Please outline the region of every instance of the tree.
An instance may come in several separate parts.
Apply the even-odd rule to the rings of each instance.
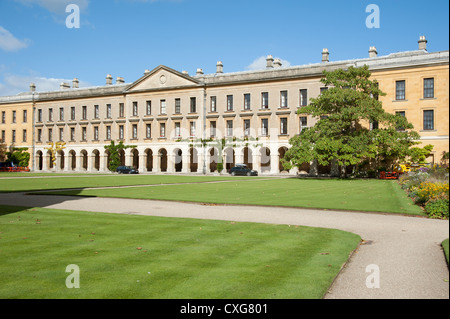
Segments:
[[[318,98],[312,98],[310,105],[301,108],[298,113],[309,114],[319,119],[314,127],[303,129],[300,135],[291,138],[290,143],[292,147],[287,151],[283,161],[285,168],[289,169],[293,166],[300,166],[304,163],[317,160],[318,164],[326,166],[334,162],[341,167],[341,173],[345,175],[345,168],[350,165],[355,165],[370,161],[374,165],[386,164],[405,157],[409,154],[409,149],[419,138],[419,134],[411,130],[413,126],[403,116],[386,113],[377,97],[386,95],[379,89],[377,81],[370,80],[371,74],[367,66],[359,68],[351,67],[347,70],[324,71],[324,78],[320,81],[330,89],[322,92]]]
[[[135,148],[138,146],[132,145],[124,145],[122,141],[121,141],[116,145],[114,141],[111,141],[110,145],[105,145],[104,148],[109,151],[109,158],[108,169],[112,172],[116,172],[117,169],[121,164],[119,152],[126,149],[131,148]]]
[[[410,155],[412,163],[426,163],[426,159],[431,153],[434,147],[433,145],[427,145],[422,148],[418,147],[412,147],[410,151],[411,151]]]
[[[6,158],[6,149],[7,151],[6,145],[0,142],[0,162],[4,162]]]
[[[28,151],[28,148],[13,148],[10,152],[6,152],[7,159],[6,161],[9,165],[14,164],[15,166],[22,167],[27,167],[29,166],[30,154],[26,151]]]

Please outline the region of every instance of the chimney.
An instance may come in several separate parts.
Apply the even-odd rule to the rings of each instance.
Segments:
[[[112,81],[113,79],[111,75],[109,73],[106,78],[106,85],[112,85]]]
[[[273,64],[274,60],[272,55],[268,55],[266,59],[267,65],[267,67],[268,69],[273,68]]]
[[[183,73],[181,74],[188,75],[189,75],[189,72],[185,70],[181,72]]]
[[[31,83],[30,86],[30,92],[35,92],[36,91],[36,87],[35,83]]]
[[[124,84],[125,82],[123,77],[117,77],[116,82],[116,84],[121,85],[119,84]]]
[[[72,88],[79,88],[79,80],[76,78],[74,78],[72,82]]]
[[[203,75],[204,73],[203,74],[203,69],[199,68],[197,69],[197,73],[195,74],[199,75]]]
[[[369,56],[370,58],[374,58],[377,57],[378,53],[376,47],[372,46],[371,46],[369,50]]]
[[[223,73],[223,63],[220,61],[218,61],[216,67],[217,67],[216,72],[216,73],[220,74],[218,73]]]
[[[427,42],[428,42],[425,37],[426,36],[420,36],[420,38],[418,42],[419,44],[419,50],[423,50],[427,51]]]
[[[69,87],[71,86],[67,83],[63,82],[60,84],[60,89],[63,90],[71,88]]]
[[[277,57],[274,61],[274,67],[276,68],[280,68],[282,65],[282,63],[280,59],[278,58]]]
[[[322,62],[329,62],[329,52],[327,48],[324,48],[322,52]]]
[[[146,75],[150,73],[150,70],[147,69],[144,71],[144,75]]]

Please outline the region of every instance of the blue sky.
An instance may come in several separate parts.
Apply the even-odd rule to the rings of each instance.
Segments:
[[[260,66],[258,61],[269,54],[282,59],[285,66],[320,62],[322,49],[329,48],[331,61],[368,57],[369,46],[376,46],[379,55],[402,51],[417,50],[419,36],[426,35],[428,42],[428,51],[433,52],[449,49],[449,4],[447,0],[422,1],[414,0],[349,0],[345,1],[327,0],[318,1],[284,0],[273,1],[259,0],[67,0],[0,0],[0,96],[16,94],[27,90],[30,83],[35,81],[38,91],[58,89],[61,82],[79,78],[81,87],[103,85],[107,74],[124,77],[126,82],[133,82],[143,75],[144,71],[163,64],[180,71],[186,70],[193,75],[199,67],[206,73],[214,73],[217,60],[223,62],[225,72],[243,71]],[[80,9],[80,28],[67,29],[66,20],[69,14],[65,12],[67,4],[77,4]],[[371,14],[366,12],[368,4],[376,4],[380,10],[380,28],[366,28],[366,18]]]

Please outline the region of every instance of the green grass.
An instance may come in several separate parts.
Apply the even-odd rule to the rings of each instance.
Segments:
[[[114,189],[104,189],[57,192],[56,194],[107,197],[111,197],[198,202],[224,204],[237,204],[279,206],[342,210],[397,213],[425,216],[421,209],[411,201],[395,181],[383,180],[327,180],[293,179],[249,180],[238,180],[226,183],[179,185],[168,185]]]
[[[447,239],[442,242],[442,245],[444,252],[447,262],[448,265],[449,261],[449,239]]]
[[[358,245],[360,236],[337,230],[279,225],[186,219],[173,219],[154,217],[54,210],[38,208],[31,209],[0,206],[0,299],[18,298],[67,299],[115,298],[232,299],[322,298],[349,255]],[[65,283],[68,275],[65,268],[70,264],[77,264],[80,270],[80,289],[67,289]]]
[[[255,179],[255,177],[242,177],[220,176],[188,176],[166,175],[94,175],[74,174],[72,175],[52,175],[38,176],[29,175],[25,178],[0,179],[0,192],[10,192],[29,191],[46,190],[76,188],[100,187],[125,186],[182,183],[196,183],[210,181],[220,181],[236,179],[238,180],[245,179]],[[17,178],[22,176],[15,175]]]

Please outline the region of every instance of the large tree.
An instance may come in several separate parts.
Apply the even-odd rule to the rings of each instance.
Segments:
[[[342,168],[340,172],[344,172],[347,166],[370,162],[374,165],[387,165],[396,160],[405,158],[409,153],[410,146],[417,144],[419,133],[412,131],[413,127],[403,116],[386,113],[377,97],[386,95],[379,88],[377,82],[370,79],[371,74],[367,66],[359,68],[351,67],[346,70],[324,71],[324,77],[320,81],[329,89],[323,91],[318,98],[312,98],[309,105],[300,109],[298,113],[311,115],[319,119],[314,127],[303,129],[300,135],[293,137],[290,141],[291,147],[287,152],[284,158],[284,167],[289,168],[316,160],[319,165],[328,165],[334,162]]]

